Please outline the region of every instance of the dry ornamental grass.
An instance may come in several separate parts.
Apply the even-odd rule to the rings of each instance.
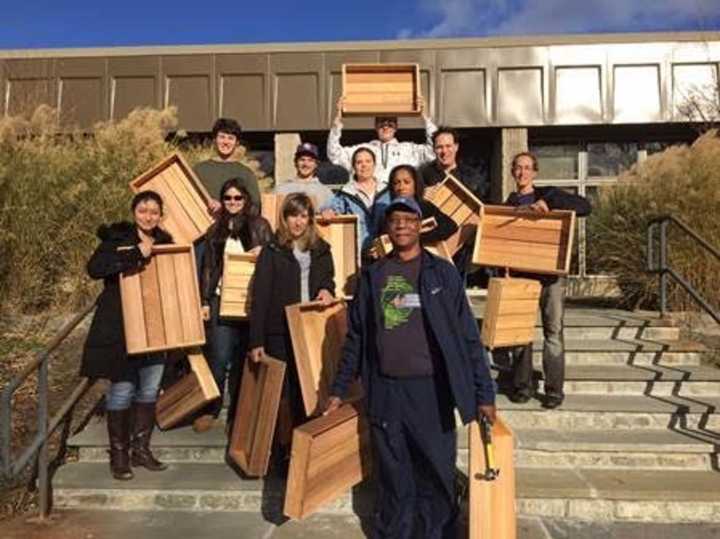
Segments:
[[[604,189],[588,223],[588,243],[594,247],[587,255],[594,258],[590,263],[600,266],[616,275],[623,291],[623,301],[628,307],[658,308],[658,277],[646,273],[646,231],[648,223],[655,217],[670,214],[682,220],[714,246],[720,249],[720,138],[715,130],[703,134],[691,145],[674,146],[651,156],[621,176],[618,185]],[[670,265],[689,281],[716,309],[720,308],[720,262],[709,255],[672,224],[668,231]],[[698,310],[696,303],[681,289],[674,285],[670,287],[669,306],[671,310]]]

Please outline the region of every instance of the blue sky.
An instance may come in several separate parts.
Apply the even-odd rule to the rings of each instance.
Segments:
[[[98,1],[80,0],[30,1],[4,0],[0,16],[0,49],[172,44],[257,43],[265,42],[361,40],[571,33],[706,30],[720,30],[720,0],[346,0],[310,0],[221,1],[150,0]]]

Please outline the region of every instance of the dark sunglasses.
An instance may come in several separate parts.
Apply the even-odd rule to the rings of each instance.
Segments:
[[[237,202],[245,200],[245,197],[241,195],[224,195],[223,198],[224,201],[237,201]]]

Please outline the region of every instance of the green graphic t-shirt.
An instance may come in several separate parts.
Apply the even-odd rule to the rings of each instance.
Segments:
[[[418,285],[421,256],[406,262],[401,261],[395,257],[387,258],[382,268],[381,308],[383,318],[382,322],[380,360],[382,373],[387,376],[404,377],[429,376],[433,374],[433,364],[426,334]]]

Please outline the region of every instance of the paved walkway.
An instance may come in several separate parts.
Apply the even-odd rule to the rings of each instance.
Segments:
[[[225,513],[173,512],[69,511],[57,511],[49,522],[39,523],[18,519],[0,524],[0,537],[5,539],[210,539],[230,537],[245,539],[360,539],[366,537],[362,530],[362,524],[357,517],[343,515],[310,517],[305,521],[288,521],[276,524],[267,521],[258,513]],[[518,539],[720,539],[720,528],[715,524],[679,524],[665,525],[646,523],[598,524],[523,517],[518,523]]]

